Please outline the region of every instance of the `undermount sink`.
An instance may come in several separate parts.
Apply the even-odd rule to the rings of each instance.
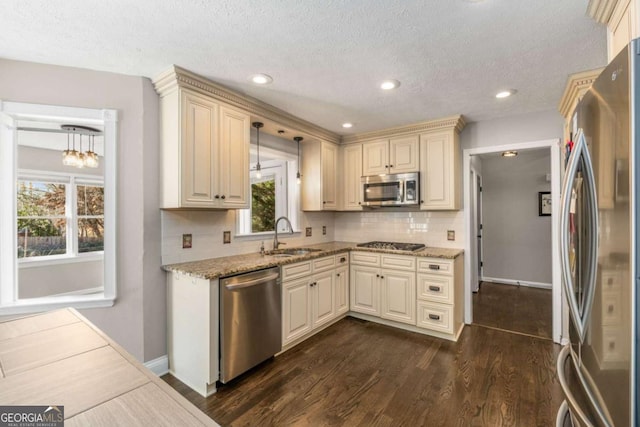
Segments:
[[[288,248],[286,249],[280,249],[271,251],[267,254],[277,257],[289,257],[299,255],[305,255],[312,252],[316,252],[321,251],[321,249],[311,248]]]

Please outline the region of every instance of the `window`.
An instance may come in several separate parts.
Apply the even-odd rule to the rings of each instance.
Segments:
[[[61,255],[68,257],[91,252],[102,252],[104,248],[104,184],[91,178],[84,178],[73,175],[68,176],[54,175],[32,175],[21,173],[17,182],[17,259],[31,258],[41,260],[56,260]]]
[[[0,315],[11,315],[67,307],[84,308],[113,306],[116,295],[116,175],[117,111],[9,102],[1,102],[0,107]],[[100,160],[98,167],[79,170],[62,164],[62,152],[69,149],[67,135],[60,126],[70,123],[102,129],[102,135],[95,142]],[[84,148],[79,140],[80,152]]]
[[[270,160],[263,161],[261,157],[261,175],[259,179],[255,170],[255,163],[252,164],[250,174],[251,186],[250,209],[237,210],[237,235],[251,235],[270,234],[274,232],[276,219],[282,216],[288,216],[294,228],[294,232],[298,230],[298,211],[299,187],[296,183],[295,174],[297,170],[295,157],[283,152],[261,148],[261,153],[268,152]],[[281,221],[279,232],[288,230],[288,225]]]

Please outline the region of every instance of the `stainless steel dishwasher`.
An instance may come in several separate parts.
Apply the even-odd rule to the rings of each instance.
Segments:
[[[281,286],[279,268],[277,267],[225,278],[220,281],[220,303],[221,307],[220,328],[221,365],[220,382],[226,383],[234,378],[280,351],[282,347],[281,294]]]

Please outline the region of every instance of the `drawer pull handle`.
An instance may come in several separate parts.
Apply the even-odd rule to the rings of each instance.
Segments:
[[[434,286],[430,285],[429,288],[430,291],[436,292],[440,292],[441,290],[442,289],[438,286]]]
[[[433,314],[429,314],[428,316],[430,320],[440,320],[440,316],[438,315]]]
[[[440,265],[433,264],[429,264],[429,269],[434,270],[440,270]]]
[[[342,263],[346,262],[346,257],[342,257],[341,259],[340,257],[340,262]]]

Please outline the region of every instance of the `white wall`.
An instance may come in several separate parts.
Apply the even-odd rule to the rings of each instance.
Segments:
[[[483,208],[483,276],[492,278],[541,283],[550,285],[552,281],[551,232],[551,216],[538,216],[538,191],[550,191],[551,183],[546,181],[546,174],[550,173],[550,154],[548,148],[521,152],[514,158],[503,158],[498,155],[483,159],[483,189],[482,194]]]
[[[158,164],[157,155],[158,133],[158,102],[150,81],[144,78],[73,68],[0,59],[0,100],[91,108],[118,109],[118,200],[117,263],[118,267],[117,284],[118,297],[113,307],[83,310],[83,314],[140,360],[147,361],[166,354],[166,294],[160,256],[160,213],[158,207]]]

